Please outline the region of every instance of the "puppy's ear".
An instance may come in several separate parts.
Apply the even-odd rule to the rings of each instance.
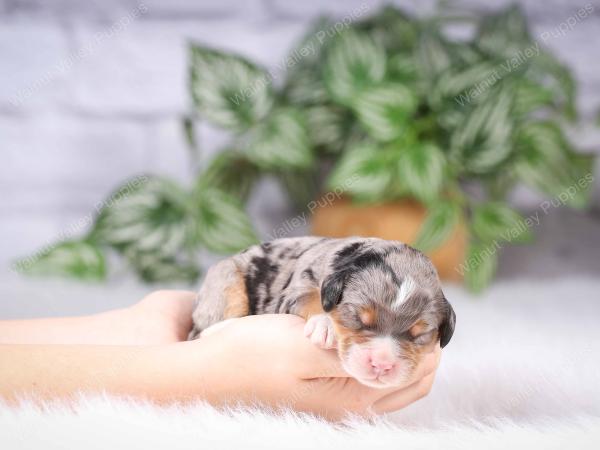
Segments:
[[[454,332],[456,320],[456,316],[454,311],[452,307],[448,301],[444,298],[443,302],[444,314],[443,319],[439,327],[440,345],[443,349],[449,342]]]
[[[324,312],[330,312],[341,300],[346,280],[346,273],[343,271],[337,271],[325,278],[321,287],[321,301]]]

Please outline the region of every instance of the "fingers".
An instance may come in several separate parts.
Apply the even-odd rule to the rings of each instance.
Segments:
[[[145,307],[159,308],[175,303],[183,310],[191,314],[196,297],[196,293],[190,291],[178,290],[158,290],[149,294],[136,304]]]
[[[360,389],[362,389],[361,395],[369,399],[374,404],[384,398],[398,394],[396,401],[401,403],[402,399],[410,398],[412,391],[409,389],[414,389],[421,381],[434,374],[439,364],[441,354],[441,350],[438,343],[433,351],[425,355],[422,360],[415,370],[410,378],[402,385],[383,388],[372,388],[367,386],[361,385]],[[411,401],[416,401],[416,399]]]
[[[411,378],[408,382],[409,386],[397,388],[381,389],[379,393],[375,391],[373,394],[376,398],[373,405],[373,411],[377,413],[386,412],[400,409],[425,396],[430,392],[441,357],[441,349],[438,341],[432,352],[426,354]]]
[[[376,415],[401,409],[422,398],[429,394],[434,381],[435,373],[433,372],[409,386],[389,394],[378,400],[372,405],[371,409]]]
[[[437,342],[433,350],[429,353],[425,354],[422,360],[415,370],[408,384],[411,384],[434,372],[438,368],[441,357],[441,350],[439,342]]]
[[[298,323],[291,328],[291,333],[294,333],[294,350],[299,368],[299,377],[306,379],[340,377],[349,377],[348,373],[343,369],[341,362],[336,350],[330,348],[336,344],[333,338],[333,333],[328,334],[323,343],[325,348],[321,348],[304,335],[307,331],[304,327],[304,323]],[[311,334],[315,329],[309,330]]]
[[[236,318],[232,318],[219,322],[218,322],[203,330],[200,335],[202,337],[206,337],[217,332],[221,330],[227,326],[231,325],[236,321],[240,319]]]
[[[314,345],[309,339],[304,338],[306,342],[298,356],[299,370],[299,376],[304,379],[323,378],[341,377],[345,378],[349,377],[348,373],[343,369],[341,361],[335,349],[324,349]]]

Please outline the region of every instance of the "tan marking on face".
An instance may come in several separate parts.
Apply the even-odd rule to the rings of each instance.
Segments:
[[[224,311],[224,319],[243,317],[249,315],[249,303],[245,285],[242,274],[238,272],[236,272],[236,281],[225,290],[226,305]]]
[[[427,330],[428,326],[428,324],[424,321],[420,319],[410,328],[409,332],[413,338],[421,334]]]
[[[341,322],[337,310],[333,310],[330,314],[333,324],[338,344],[338,352],[340,356],[344,355],[353,344],[362,344],[367,342],[372,336],[366,335],[357,330],[351,329],[344,326]]]
[[[437,331],[434,331],[431,342],[425,345],[418,345],[408,341],[401,341],[400,346],[402,354],[402,360],[408,365],[408,373],[411,374],[414,369],[419,365],[424,355],[432,351],[437,341]]]
[[[319,290],[316,289],[308,295],[302,299],[300,305],[298,306],[296,314],[302,317],[306,320],[315,315],[324,313],[322,306],[320,294]]]
[[[364,307],[361,312],[359,316],[362,323],[366,326],[370,326],[375,324],[377,317],[377,315],[375,309],[370,307]]]

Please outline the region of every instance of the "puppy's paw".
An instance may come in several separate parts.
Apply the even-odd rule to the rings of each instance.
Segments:
[[[336,342],[335,333],[332,320],[327,313],[315,315],[310,317],[305,324],[304,331],[305,336],[309,337],[312,343],[322,348],[327,349],[336,348]]]

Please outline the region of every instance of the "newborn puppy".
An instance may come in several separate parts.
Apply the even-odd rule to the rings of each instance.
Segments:
[[[197,338],[203,329],[226,319],[256,314],[288,313],[306,318],[305,333],[314,343],[326,348],[336,347],[345,370],[363,384],[377,388],[401,384],[410,376],[424,354],[431,351],[439,339],[442,348],[450,341],[455,325],[455,313],[442,292],[436,270],[424,254],[400,242],[369,238],[332,239],[313,237],[280,239],[251,247],[243,252],[220,262],[210,269],[199,292],[193,316],[194,327],[189,339]]]

